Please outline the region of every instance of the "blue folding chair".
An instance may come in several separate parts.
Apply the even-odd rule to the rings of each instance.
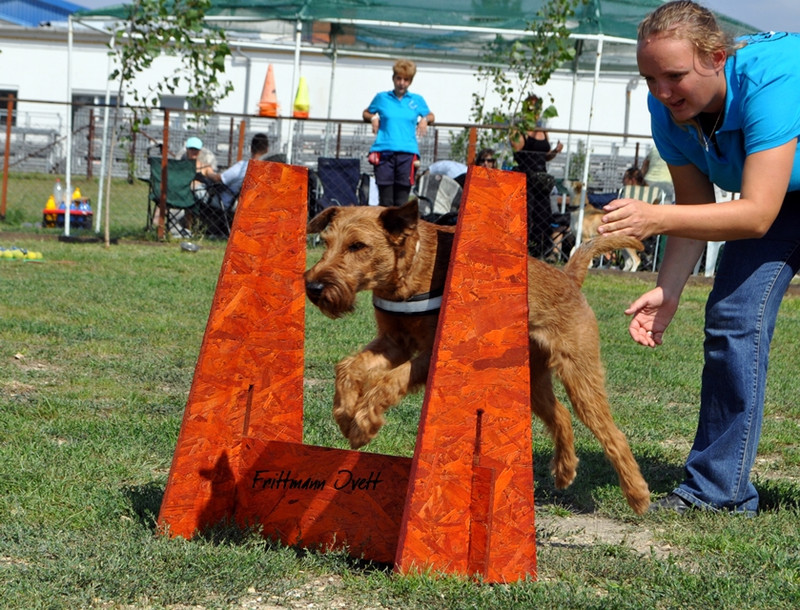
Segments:
[[[316,195],[313,208],[309,213],[313,216],[325,209],[334,206],[344,206],[361,205],[365,203],[359,193],[362,176],[360,169],[360,161],[355,158],[343,158],[345,159],[320,157],[318,158]]]

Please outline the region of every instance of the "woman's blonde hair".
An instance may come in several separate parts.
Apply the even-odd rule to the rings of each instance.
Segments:
[[[416,66],[413,61],[405,59],[397,60],[393,67],[393,74],[401,77],[406,78],[410,81],[412,81],[416,73]]]
[[[637,39],[639,43],[651,37],[668,33],[673,37],[688,40],[703,57],[707,57],[716,51],[724,50],[728,56],[734,54],[736,49],[732,37],[720,27],[714,14],[708,9],[690,0],[676,0],[662,5],[647,16],[639,25]]]
[[[690,42],[697,51],[700,58],[708,58],[716,51],[723,50],[727,56],[733,55],[744,43],[736,44],[732,37],[722,29],[713,13],[708,9],[690,0],[675,0],[662,5],[647,16],[639,25],[637,40],[639,44],[654,36],[667,35]],[[675,121],[681,125],[693,125],[696,129],[700,144],[704,144],[700,122],[695,117],[686,121]]]

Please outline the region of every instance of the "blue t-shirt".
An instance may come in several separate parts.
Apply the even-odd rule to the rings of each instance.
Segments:
[[[724,119],[716,134],[717,146],[710,143],[708,150],[703,146],[704,136],[698,133],[693,125],[679,125],[674,122],[668,109],[650,94],[648,97],[652,134],[662,158],[669,164],[678,166],[692,164],[699,168],[713,183],[730,192],[740,192],[745,159],[747,155],[780,146],[800,136],[800,34],[774,32],[746,36],[740,39],[748,44],[726,60],[725,70],[727,85]],[[800,147],[798,147],[789,184],[789,191],[800,191]]]
[[[426,117],[430,111],[423,97],[414,93],[406,92],[402,98],[398,99],[393,90],[379,93],[375,96],[367,109],[371,113],[378,113],[380,117],[379,130],[370,151],[389,151],[419,154],[419,150],[416,135],[416,126],[419,117]]]

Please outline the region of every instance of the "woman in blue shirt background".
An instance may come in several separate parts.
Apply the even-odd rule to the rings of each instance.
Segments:
[[[637,343],[651,348],[661,344],[666,330],[676,312],[683,287],[704,250],[706,241],[727,241],[707,303],[700,412],[696,436],[685,465],[684,479],[673,492],[653,504],[651,509],[682,513],[691,508],[753,513],[758,509],[758,493],[750,480],[762,424],[769,348],[780,303],[793,277],[800,269],[800,156],[796,142],[800,133],[800,35],[774,32],[730,40],[719,27],[712,12],[691,1],[680,0],[660,6],[639,25],[637,55],[638,67],[648,86],[653,138],[672,175],[677,205],[655,206],[632,200],[618,200],[608,204],[600,232],[633,235],[642,239],[658,233],[670,236],[656,286],[632,303],[625,313],[633,316],[628,331]],[[714,183],[726,191],[739,192],[742,198],[715,204]]]
[[[417,138],[425,135],[428,126],[434,122],[434,115],[429,109],[423,97],[408,91],[416,72],[416,65],[411,60],[398,60],[393,67],[393,90],[378,93],[362,114],[363,121],[372,123],[373,131],[378,136],[370,149],[370,161],[375,167],[375,179],[378,189],[380,206],[399,206],[407,202],[415,179],[415,173],[418,166],[419,150]]]

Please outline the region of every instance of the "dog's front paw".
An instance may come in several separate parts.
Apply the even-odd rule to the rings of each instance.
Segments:
[[[369,443],[378,433],[380,429],[386,421],[382,415],[368,409],[361,409],[352,420],[349,431],[348,437],[352,449],[357,449]]]

